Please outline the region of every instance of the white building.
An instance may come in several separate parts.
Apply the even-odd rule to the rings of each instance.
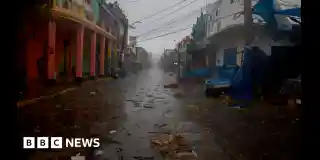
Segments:
[[[207,39],[212,45],[213,43],[214,50],[212,54],[216,54],[216,65],[219,66],[223,65],[223,57],[225,50],[231,48],[235,48],[240,54],[242,49],[245,44],[244,23],[244,16],[240,13],[243,12],[243,0],[219,0],[214,3],[207,6],[206,11],[208,15],[207,24]],[[254,33],[254,40],[252,44],[254,46],[260,47],[267,55],[271,55],[271,46],[284,45],[293,45],[289,41],[285,39],[281,41],[274,41],[268,32],[268,31],[263,28],[264,22],[261,17],[253,15],[253,19],[254,25],[252,32]],[[291,29],[291,27],[294,22],[287,17],[281,16],[275,16],[278,23],[278,28],[287,29]],[[283,9],[282,5],[281,5],[283,1],[277,0],[276,9]],[[256,0],[252,0],[252,5],[254,5],[258,2]],[[291,0],[294,3],[299,5],[298,0]],[[287,4],[290,0],[286,0]],[[237,56],[240,57],[241,55]],[[301,0],[300,1],[301,6]]]

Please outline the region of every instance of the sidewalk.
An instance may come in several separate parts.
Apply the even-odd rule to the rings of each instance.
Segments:
[[[19,128],[18,129],[21,139],[25,136],[47,136],[70,137],[97,137],[97,132],[92,129],[94,122],[105,121],[111,117],[105,117],[107,116],[100,113],[107,113],[108,107],[115,104],[106,104],[105,99],[107,91],[105,86],[107,78],[84,82],[72,91],[64,92],[63,95],[59,94],[53,97],[45,99],[41,99],[27,106],[19,108],[17,116],[18,116],[17,120]],[[49,150],[23,150],[24,153],[20,156],[24,158],[28,156],[30,160],[49,159],[67,160],[72,156],[79,152],[86,155],[92,150],[88,149],[75,149],[66,148],[58,152]]]
[[[38,85],[36,84],[32,86],[32,90],[31,88],[25,95],[24,94],[21,100],[17,103],[17,107],[23,107],[30,104],[34,103],[39,100],[50,98],[52,98],[60,94],[63,94],[67,92],[75,90],[80,84],[76,82],[66,82],[64,83],[59,83],[52,86]],[[111,79],[109,77],[107,78],[100,78],[93,81],[98,81],[107,79]],[[86,82],[91,80],[89,80],[87,80],[81,83],[88,83]]]

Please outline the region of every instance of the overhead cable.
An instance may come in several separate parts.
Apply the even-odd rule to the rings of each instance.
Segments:
[[[136,36],[144,36],[156,31],[160,31],[159,30],[171,25],[181,21],[187,18],[191,18],[189,17],[194,14],[199,12],[202,9],[198,9],[196,10],[195,10],[186,15],[182,16],[183,17],[179,17],[169,20],[171,21],[168,21],[156,28],[154,28],[138,35]]]
[[[192,27],[194,24],[189,25],[188,27],[180,29],[167,33],[157,36],[156,36],[149,38],[138,41],[136,42],[142,42],[146,41],[151,40],[162,37],[176,33],[186,30]],[[216,21],[227,18],[228,17],[233,16],[237,14],[241,13],[244,11],[241,11],[231,14],[221,17],[219,17],[214,21]]]
[[[195,2],[199,0],[194,0],[192,1],[186,5],[182,7],[171,12],[170,13],[156,19],[155,19],[152,21],[150,23],[160,20],[167,17],[168,16],[172,15],[172,14],[177,12],[181,10]]]
[[[153,14],[147,16],[141,19],[134,22],[135,23],[136,23],[140,22],[141,24],[141,21],[152,17],[157,15],[174,7],[188,0],[183,0],[181,1],[180,1],[177,3],[164,9],[157,12]]]
[[[191,26],[177,30],[164,34],[157,36],[156,36],[142,40],[136,42],[142,42],[155,39],[158,38],[159,38],[173,34],[178,33],[191,28]]]

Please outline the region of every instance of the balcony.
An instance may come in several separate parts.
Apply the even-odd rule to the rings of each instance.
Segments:
[[[103,25],[102,27],[97,25],[99,18],[99,6],[97,2],[98,1],[78,0],[53,0],[53,5],[52,12],[53,16],[59,18],[68,19],[75,22],[83,24],[84,26],[101,34],[104,35],[110,39],[114,40],[117,38],[116,37],[109,33]]]
[[[82,18],[86,17],[85,15],[84,0],[56,0],[56,4],[55,6],[56,8],[60,8],[65,9],[72,12],[73,13],[78,15],[82,17]]]

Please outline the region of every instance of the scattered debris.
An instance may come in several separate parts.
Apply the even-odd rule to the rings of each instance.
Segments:
[[[77,153],[76,156],[71,156],[71,160],[85,160],[85,156],[81,156],[80,153]]]
[[[95,153],[96,156],[101,156],[104,152],[101,150],[96,150]]]
[[[143,108],[147,108],[151,109],[155,107],[148,105],[143,105]]]
[[[139,160],[154,160],[154,157],[145,157],[139,156],[135,156],[132,158]]]
[[[113,116],[109,119],[116,119],[120,117],[121,116]]]
[[[147,97],[153,97],[153,94],[151,94],[147,93],[146,96]]]
[[[200,111],[199,106],[191,104],[192,105],[187,105],[187,108],[192,111],[199,111],[199,109]]]
[[[162,124],[158,125],[160,124],[155,124],[155,127],[162,128],[168,125],[169,124]]]
[[[112,130],[108,132],[110,133],[108,134],[112,134],[116,133],[116,130]]]
[[[118,152],[118,153],[123,151],[123,149],[121,148],[116,148],[116,152]]]
[[[185,139],[181,134],[162,134],[155,137],[151,140],[152,144],[153,149],[154,148],[168,159],[183,159],[194,160],[198,157],[193,149],[193,148]]]
[[[172,84],[164,85],[164,88],[178,88],[178,84],[176,83]]]

